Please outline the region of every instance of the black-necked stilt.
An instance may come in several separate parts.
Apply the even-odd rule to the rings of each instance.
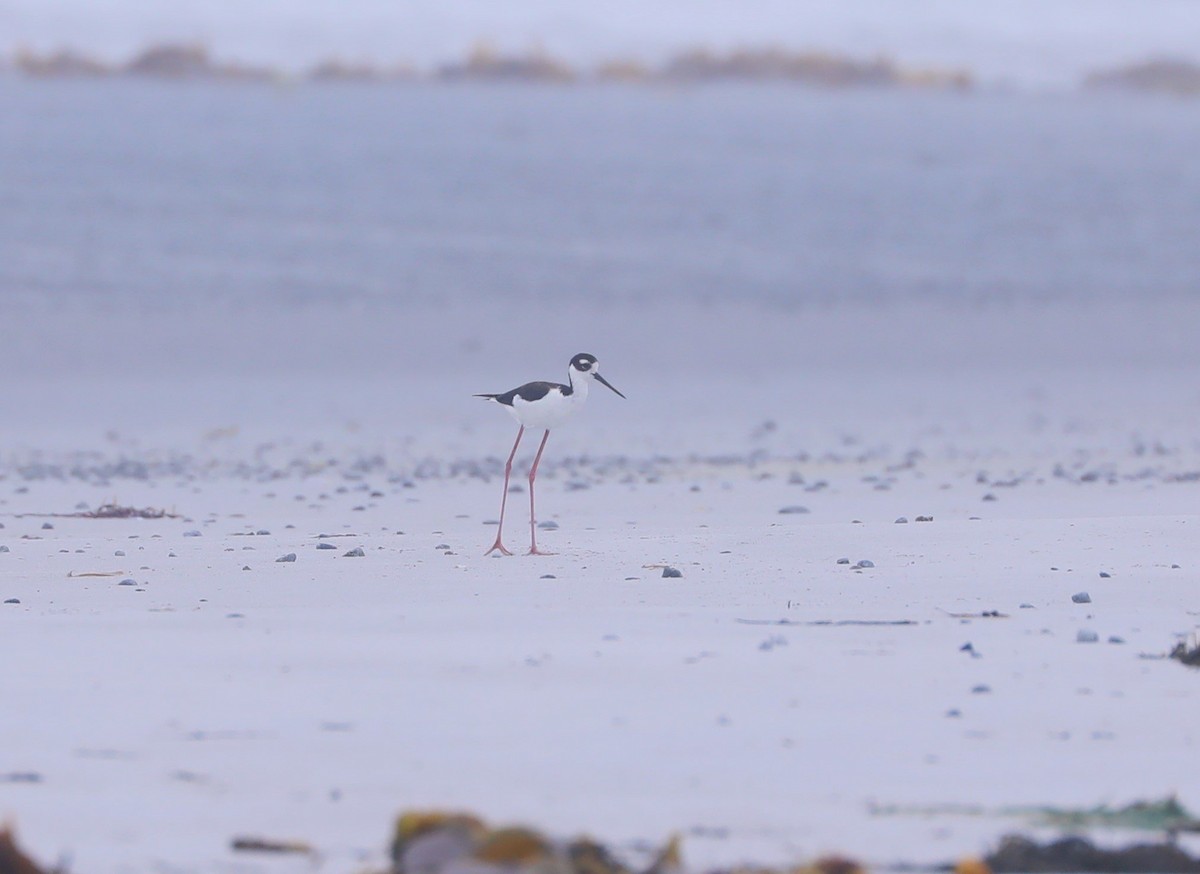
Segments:
[[[536,525],[534,505],[534,485],[539,463],[551,429],[563,423],[581,407],[586,400],[591,380],[596,380],[623,398],[623,394],[603,378],[598,371],[598,362],[594,355],[579,353],[571,359],[568,370],[569,381],[566,385],[541,381],[531,382],[504,393],[474,395],[502,404],[521,425],[505,467],[504,487],[497,538],[485,556],[497,550],[506,555],[513,554],[502,544],[502,531],[512,463],[526,427],[545,431],[529,473],[531,555],[546,554],[538,550],[536,544]]]

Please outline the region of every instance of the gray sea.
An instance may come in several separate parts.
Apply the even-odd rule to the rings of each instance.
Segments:
[[[269,434],[356,428],[449,451],[452,431],[467,453],[492,447],[496,435],[462,436],[486,423],[470,394],[505,390],[530,379],[562,379],[571,354],[592,351],[630,401],[615,399],[587,427],[610,427],[648,452],[720,449],[770,419],[795,447],[854,433],[875,442],[957,421],[964,433],[996,434],[1024,423],[1103,414],[1116,435],[1138,428],[1189,432],[1200,404],[1200,103],[1116,94],[935,93],[758,86],[677,88],[442,85],[242,86],[134,81],[34,82],[0,79],[0,393],[9,444],[90,446],[109,431],[150,435],[171,427],[194,434],[235,424]],[[599,443],[582,431],[558,444],[566,451],[595,449]]]
[[[746,299],[793,303],[859,298],[1026,299],[1194,295],[1200,289],[1200,106],[1193,102],[1108,95],[959,94],[813,90],[766,86],[689,88],[366,86],[241,87],[133,82],[9,82],[0,83],[0,303],[88,298],[170,307],[174,301],[222,298],[260,306],[285,306],[293,301],[380,301]]]

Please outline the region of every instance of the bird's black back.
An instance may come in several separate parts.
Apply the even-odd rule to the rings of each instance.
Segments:
[[[560,390],[565,396],[573,393],[573,387],[556,383],[541,381],[534,381],[504,393],[494,394],[477,394],[473,396],[494,400],[503,405],[513,406],[514,400],[518,397],[527,402],[537,401],[543,398],[552,390]]]

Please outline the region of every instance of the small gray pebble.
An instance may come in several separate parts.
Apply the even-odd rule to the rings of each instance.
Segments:
[[[945,715],[948,718],[961,718],[961,711],[956,708],[947,711]]]
[[[801,505],[789,505],[782,508],[777,512],[780,514],[804,514],[809,513],[808,508]]]
[[[289,553],[279,557],[275,560],[277,563],[282,562],[295,562],[297,559],[297,555],[294,553]]]
[[[53,530],[55,526],[49,522],[45,522],[41,525],[42,530]]]
[[[988,493],[983,496],[982,500],[986,502],[993,502],[998,500],[994,494]]]
[[[356,547],[344,553],[343,557],[365,557],[365,553],[362,547]]]
[[[555,521],[552,520],[538,523],[537,528],[544,530],[558,530],[559,524]]]
[[[270,535],[270,531],[265,529],[260,529],[255,532],[257,536],[263,536]]]
[[[321,542],[316,545],[316,549],[321,550],[333,550],[337,548],[334,544],[326,542]]]
[[[672,567],[664,567],[662,573],[662,577],[667,578],[680,578],[684,575],[679,569]]]
[[[906,517],[902,516],[896,519],[894,524],[907,524],[908,520]]]
[[[1111,578],[1111,574],[1110,573],[1105,571],[1101,571],[1100,573],[1099,571],[1099,577],[1102,578]]]
[[[137,585],[136,581],[130,578],[122,579],[118,584],[120,586],[135,586]]]
[[[183,533],[183,537],[198,537],[203,536],[199,530],[190,530]]]
[[[1100,638],[1096,632],[1086,629],[1080,629],[1077,633],[1076,641],[1079,643],[1096,643]]]
[[[1116,635],[1113,635],[1108,638],[1108,644],[1124,644],[1125,640],[1121,637]]]
[[[987,694],[992,691],[989,685],[984,684],[980,684],[975,686],[971,690],[972,694]]]
[[[9,598],[4,601],[5,604],[21,604],[20,600],[17,598]]]
[[[835,562],[840,565],[846,565],[850,564],[850,559],[845,557],[839,559]]]
[[[554,579],[558,578],[555,575],[551,574],[544,574],[539,577],[541,579]]]
[[[1072,602],[1081,604],[1091,603],[1090,595],[1085,591],[1071,595]]]
[[[436,544],[435,549],[440,550],[447,550],[451,548],[449,544],[445,543],[441,543],[437,545]]]
[[[915,519],[916,522],[931,522],[935,519],[931,516],[917,516]]]
[[[244,618],[244,614],[238,613],[230,613],[226,615],[226,618],[231,619],[237,619]]]
[[[250,566],[246,565],[247,566],[243,566],[242,570],[245,571],[249,571],[251,570]]]
[[[1033,605],[1027,602],[1023,602],[1019,605],[1019,609],[1035,609]]]
[[[6,545],[0,545],[0,553],[6,553],[10,552],[10,548]]]
[[[119,557],[124,557],[126,553],[122,550],[117,550],[114,552],[114,556]]]
[[[860,568],[875,568],[873,561],[864,559],[859,561],[856,566]]]

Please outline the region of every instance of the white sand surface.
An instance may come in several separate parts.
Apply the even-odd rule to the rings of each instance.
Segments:
[[[243,344],[261,325],[201,332],[228,355],[181,342],[148,369],[121,343],[122,319],[101,314],[87,328],[113,340],[105,368],[62,360],[84,329],[40,346],[27,338],[4,350],[7,433],[0,478],[0,602],[0,663],[0,814],[15,817],[24,845],[47,862],[65,855],[78,872],[311,870],[310,861],[232,854],[229,839],[244,834],[308,840],[331,872],[382,863],[393,815],[408,807],[451,806],[569,836],[585,830],[631,855],[679,830],[693,869],[742,861],[782,863],[840,850],[877,864],[936,862],[985,851],[1002,833],[1032,828],[1004,806],[1122,804],[1171,794],[1200,811],[1200,673],[1159,657],[1200,622],[1200,400],[1194,351],[1178,306],[1137,310],[956,313],[953,322],[910,309],[902,322],[853,310],[757,316],[759,329],[724,347],[728,312],[676,325],[663,312],[640,324],[634,309],[560,326],[567,352],[594,351],[629,403],[598,389],[578,423],[551,437],[537,495],[547,557],[484,558],[499,507],[500,465],[514,435],[508,417],[467,395],[560,374],[531,329],[496,338],[471,316],[422,341],[419,327],[383,328],[319,314],[291,319],[263,349]],[[180,518],[114,520],[62,516],[109,502],[176,512]],[[516,551],[527,546],[526,494],[511,495],[505,541]],[[165,317],[154,345],[189,336]],[[976,816],[927,813],[953,805],[978,806]]]

